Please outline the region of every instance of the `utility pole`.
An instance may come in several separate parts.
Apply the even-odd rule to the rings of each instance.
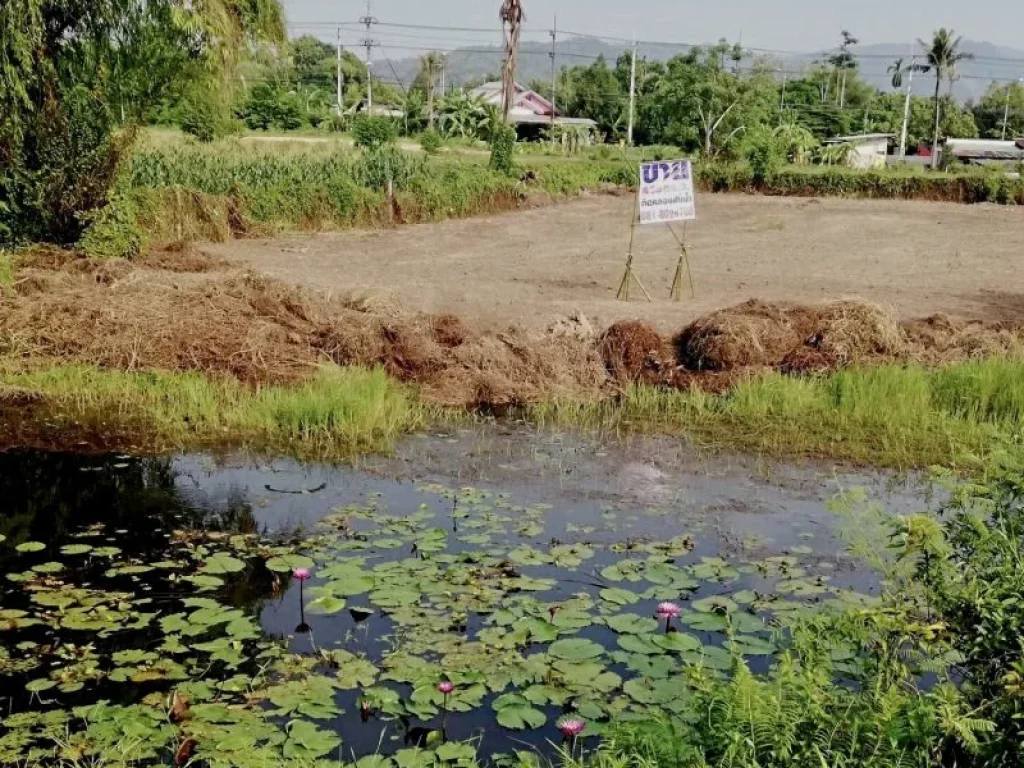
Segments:
[[[1006,140],[1007,136],[1009,116],[1010,104],[1013,82],[1007,84],[1007,88],[1002,131],[1002,140]],[[1021,78],[1018,82],[1024,86],[1024,78]]]
[[[783,74],[781,90],[780,103],[780,112],[784,112],[785,108],[785,100],[786,88],[788,77],[788,73],[784,72]]]
[[[372,15],[372,0],[366,0],[366,10],[365,15],[358,21],[365,25],[366,35],[362,43],[366,49],[366,54],[365,63],[367,74],[367,110],[368,114],[372,114],[373,101],[373,91],[371,65],[372,61],[372,49],[379,44],[372,37],[372,29],[373,25],[379,23],[377,18]]]
[[[336,76],[337,98],[337,113],[339,117],[343,114],[343,72],[342,68],[343,52],[341,37],[341,28],[339,27],[337,31],[337,63]]]
[[[557,89],[556,72],[556,56],[557,34],[557,13],[553,20],[553,27],[550,34],[552,41],[552,45],[550,54],[551,64],[551,128],[554,129],[556,117],[556,93]]]
[[[633,146],[636,95],[636,75],[637,53],[637,45],[635,35],[632,47],[630,84],[629,118],[628,125],[628,145]]]
[[[913,77],[916,69],[916,61],[915,46],[912,42],[910,49],[911,55],[911,62],[908,74],[908,82],[904,110],[904,114],[901,133],[900,150],[899,156],[901,161],[905,159],[907,146],[908,132],[912,94]]]
[[[447,58],[447,54],[441,54],[441,95],[443,99],[446,95],[446,76]]]

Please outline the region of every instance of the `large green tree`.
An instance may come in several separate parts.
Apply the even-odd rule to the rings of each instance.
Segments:
[[[664,141],[702,152],[706,157],[713,157],[736,149],[743,132],[754,126],[768,123],[776,110],[778,87],[769,70],[757,63],[747,72],[729,64],[735,62],[736,48],[724,42],[709,48],[695,48],[685,55],[675,57],[668,62],[656,96],[662,112],[661,121],[664,128]]]
[[[89,213],[105,203],[130,133],[116,130],[120,118],[137,119],[184,79],[202,82],[208,90],[220,89],[248,44],[255,39],[284,41],[284,18],[278,0],[110,0],[3,0],[0,4],[0,208],[6,223],[0,234],[5,241],[33,238],[65,243],[75,241],[89,222]]]
[[[616,136],[623,122],[628,103],[628,85],[626,91],[603,55],[591,64],[563,70],[559,79],[558,90],[559,109],[570,116],[590,119],[596,121],[599,131],[609,136]]]
[[[1024,136],[1024,81],[1005,84],[992,82],[973,110],[976,122],[982,135],[989,138],[1019,138]]]

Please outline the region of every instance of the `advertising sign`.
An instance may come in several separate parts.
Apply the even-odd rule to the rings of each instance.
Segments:
[[[640,224],[655,224],[696,219],[692,162],[688,160],[641,163],[639,195]]]

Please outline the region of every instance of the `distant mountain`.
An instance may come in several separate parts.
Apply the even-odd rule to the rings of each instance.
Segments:
[[[985,42],[964,41],[963,49],[976,57],[962,63],[959,70],[960,78],[954,83],[953,93],[961,102],[980,98],[992,80],[1007,81],[1024,77],[1024,50],[1000,46]],[[448,55],[447,82],[459,84],[499,74],[503,59],[502,49],[496,45],[456,49]],[[909,62],[909,44],[884,43],[857,46],[855,50],[862,75],[869,83],[883,90],[891,90],[891,77],[885,70],[899,57]],[[604,56],[611,66],[629,47],[628,43],[612,44],[602,40],[577,36],[558,40],[557,63],[559,68],[591,63],[599,56]],[[522,83],[550,79],[550,42],[526,41],[521,44],[517,78]],[[390,61],[377,59],[374,66],[375,75],[386,81],[397,81],[406,87],[414,80],[418,71],[418,58],[413,57]],[[829,55],[828,50],[804,54],[764,55],[776,61],[780,71],[801,72]],[[664,60],[688,50],[688,46],[642,45],[638,48],[640,55],[655,60]],[[923,82],[914,88],[917,94],[927,95],[935,85],[931,75],[917,75]]]

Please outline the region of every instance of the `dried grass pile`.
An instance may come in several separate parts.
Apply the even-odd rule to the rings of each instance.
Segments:
[[[638,383],[653,384],[664,384],[670,379],[676,366],[671,346],[654,328],[641,322],[629,321],[614,324],[603,333],[598,341],[598,348],[603,362],[610,377],[620,384]]]
[[[76,361],[119,370],[192,370],[214,375],[229,375],[254,386],[301,380],[311,375],[321,363],[380,365],[398,379],[419,385],[428,400],[450,405],[513,404],[560,396],[598,397],[606,383],[605,369],[593,345],[573,338],[514,329],[498,334],[476,334],[457,317],[407,313],[388,300],[325,298],[250,272],[228,271],[196,277],[127,266],[117,279],[97,280],[91,271],[61,265],[58,270],[29,269],[13,290],[0,294],[0,347],[26,357]]]
[[[789,304],[773,304],[755,300],[702,317],[682,331],[674,341],[681,364],[689,370],[718,372],[762,368],[780,368],[792,371],[822,370],[878,359],[898,359],[908,354],[907,336],[894,318],[876,305],[856,300],[844,300],[813,306]]]
[[[1019,329],[1007,325],[978,322],[955,321],[943,315],[935,315],[930,317],[904,323],[904,329],[916,360],[926,364],[938,364],[956,362],[996,355],[1024,355],[1024,340]]]
[[[455,316],[411,313],[390,297],[328,298],[186,252],[165,252],[135,265],[124,262],[100,262],[43,252],[33,255],[20,270],[14,287],[0,290],[0,353],[32,362],[73,361],[122,370],[164,369],[230,376],[254,386],[308,379],[322,363],[380,365],[401,381],[416,384],[426,399],[439,404],[502,406],[559,398],[597,399],[628,383],[722,391],[739,379],[770,369],[797,374],[826,372],[846,365],[905,360],[936,364],[995,354],[1023,353],[1019,331],[1001,326],[956,322],[940,316],[901,325],[879,307],[860,301],[837,301],[814,306],[784,305],[753,301],[700,318],[676,337],[673,345],[648,324],[620,321],[598,336],[588,319],[578,314],[537,333],[514,327],[499,333],[480,333]],[[0,399],[20,396],[5,392]]]
[[[802,344],[808,329],[798,324],[805,317],[793,307],[752,300],[743,304],[702,317],[683,330],[674,340],[678,360],[683,367],[692,371],[727,371],[746,368],[775,366],[793,349]]]

